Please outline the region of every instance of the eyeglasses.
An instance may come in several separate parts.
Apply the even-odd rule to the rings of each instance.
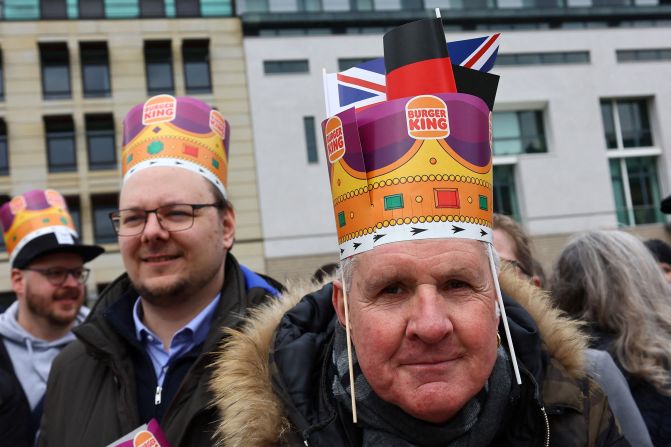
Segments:
[[[112,212],[109,215],[116,233],[121,237],[136,236],[142,234],[145,228],[149,214],[154,213],[161,228],[169,232],[176,232],[188,230],[192,227],[196,216],[195,211],[207,207],[214,207],[218,209],[222,208],[221,203],[212,203],[210,204],[174,204],[161,206],[152,210],[132,209],[125,209]]]
[[[88,278],[90,273],[90,269],[81,267],[79,268],[70,269],[62,268],[47,268],[43,269],[37,268],[25,268],[21,270],[36,271],[45,277],[53,286],[60,286],[66,282],[68,275],[70,275],[80,284],[84,284]]]

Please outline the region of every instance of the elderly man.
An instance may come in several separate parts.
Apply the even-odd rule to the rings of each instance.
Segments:
[[[51,376],[42,425],[41,446],[105,446],[151,420],[158,421],[172,447],[210,446],[215,412],[209,405],[211,395],[207,387],[210,377],[208,366],[222,336],[222,328],[237,325],[250,307],[278,294],[275,281],[265,279],[239,264],[230,252],[235,237],[235,215],[225,191],[229,127],[221,114],[206,104],[194,98],[159,95],[132,109],[124,120],[123,182],[118,210],[111,215],[127,274],[120,277],[103,292],[88,321],[75,332],[79,340],[57,359]]]
[[[340,250],[342,275],[319,291],[264,307],[242,331],[231,331],[218,362],[214,387],[221,416],[218,433],[225,446],[293,445],[326,446],[627,446],[599,387],[586,376],[581,365],[585,342],[574,323],[560,317],[532,287],[509,274],[501,284],[520,304],[499,295],[494,255],[491,250],[492,197],[490,111],[493,100],[491,75],[451,67],[445,46],[442,24],[438,19],[414,22],[395,29],[384,35],[387,100],[365,109],[341,111],[323,124]]]
[[[84,321],[89,309],[83,306],[85,295],[84,285],[90,271],[83,266],[105,251],[102,247],[81,244],[63,197],[55,190],[33,190],[15,197],[0,208],[0,222],[4,230],[4,239],[10,258],[12,287],[18,299],[0,317],[0,376],[5,384],[13,383],[21,391],[20,398],[12,409],[0,417],[0,433],[7,442],[7,431],[15,431],[24,424],[30,425],[27,436],[29,441],[24,440],[17,445],[32,445],[42,412],[42,403],[52,362],[58,353],[75,338],[70,329]],[[20,417],[25,408],[32,413],[28,420]],[[0,408],[7,401],[0,396]]]

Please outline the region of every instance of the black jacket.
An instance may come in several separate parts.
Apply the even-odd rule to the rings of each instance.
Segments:
[[[243,331],[230,337],[220,357],[214,383],[221,417],[218,433],[227,446],[262,446],[277,443],[293,446],[361,446],[361,429],[353,424],[351,414],[334,400],[331,389],[331,346],[336,320],[331,301],[331,286],[327,285],[319,291],[306,295],[291,309],[291,303],[278,303],[259,312]],[[536,308],[533,319],[525,309],[511,299],[506,299],[506,310],[522,375],[523,385],[514,387],[505,423],[501,426],[493,446],[628,446],[607,404],[607,399],[599,387],[587,377],[579,366],[584,340],[575,330],[576,326],[560,317],[538,296],[526,296],[525,304]],[[265,355],[269,359],[267,367],[253,363],[263,360]],[[541,333],[551,335],[552,340],[542,338]]]
[[[17,377],[16,376],[10,359],[1,337],[0,338],[0,439],[3,445],[21,447],[28,447],[32,446],[36,428],[35,424],[32,423],[32,416],[28,400]]]
[[[137,402],[143,391],[138,389],[141,355],[137,354],[137,349],[120,331],[109,312],[116,306],[129,304],[122,301],[137,298],[125,274],[105,290],[93,309],[87,321],[75,330],[78,339],[65,349],[54,362],[49,379],[39,442],[39,446],[58,447],[81,446],[91,447],[105,446],[147,422],[140,414],[145,412]],[[213,423],[216,419],[215,410],[210,406],[211,394],[208,388],[211,372],[209,367],[223,335],[222,328],[237,326],[250,308],[269,299],[268,288],[260,287],[247,288],[245,277],[233,255],[227,254],[225,279],[218,308],[206,340],[197,352],[162,414],[161,425],[172,447],[212,446]],[[256,280],[257,284],[268,283]]]

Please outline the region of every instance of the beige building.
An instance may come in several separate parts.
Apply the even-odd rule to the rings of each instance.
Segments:
[[[73,20],[2,20],[0,31],[1,70],[0,77],[0,194],[10,196],[37,188],[53,188],[64,194],[79,226],[83,242],[103,244],[107,252],[91,263],[92,273],[88,285],[89,298],[94,299],[100,289],[124,271],[115,236],[107,214],[115,208],[120,184],[120,146],[122,139],[122,119],[131,107],[158,93],[195,96],[218,108],[231,124],[231,134],[228,190],[236,211],[238,226],[234,253],[242,263],[257,271],[265,271],[256,174],[240,21],[232,17]],[[0,292],[11,290],[7,252],[0,253]],[[5,19],[10,12],[6,3]]]

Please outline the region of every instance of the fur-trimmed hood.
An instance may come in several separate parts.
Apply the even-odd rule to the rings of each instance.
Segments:
[[[290,428],[282,401],[273,391],[271,366],[269,358],[275,338],[275,333],[284,315],[298,303],[304,295],[316,289],[313,283],[293,284],[283,298],[261,306],[253,310],[246,325],[242,330],[227,329],[227,336],[218,354],[211,385],[220,417],[217,433],[220,445],[239,447],[277,445],[284,432]],[[576,379],[584,377],[584,355],[587,339],[580,331],[580,324],[569,319],[551,305],[548,295],[531,284],[517,278],[513,271],[502,271],[499,278],[502,292],[521,305],[536,323],[545,352],[563,367],[569,376]]]

